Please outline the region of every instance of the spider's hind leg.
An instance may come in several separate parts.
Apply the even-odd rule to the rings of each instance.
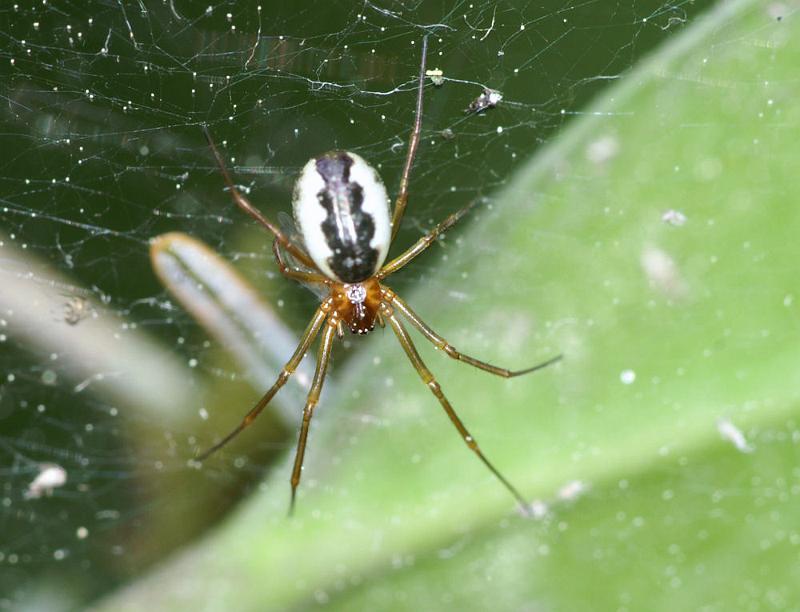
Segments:
[[[289,510],[289,515],[293,515],[297,488],[300,481],[309,427],[314,410],[318,402],[328,365],[334,336],[338,326],[329,319],[319,347],[317,365],[313,380],[304,409],[302,422],[291,479],[291,498]]]
[[[480,449],[477,442],[466,428],[445,396],[439,384],[423,362],[406,330],[400,321],[391,311],[391,307],[384,303],[384,315],[388,320],[406,354],[422,380],[436,397],[466,444],[478,457],[489,470],[494,474],[517,501],[522,512],[526,515],[530,515],[530,505],[516,488],[498,470],[486,457]]]
[[[281,243],[276,237],[273,242],[273,253],[277,263],[279,271],[283,276],[296,281],[314,284],[324,284],[329,285],[331,281],[321,273],[301,270],[295,267],[291,267],[285,259],[281,250]]]
[[[391,292],[390,296],[392,305],[400,311],[416,329],[420,331],[426,338],[439,349],[444,351],[449,357],[477,368],[505,378],[511,378],[538,371],[563,359],[561,354],[533,366],[519,370],[511,370],[492,365],[459,352],[442,337],[434,331],[402,300],[395,294]]]
[[[310,346],[313,342],[328,315],[324,303],[317,310],[293,355],[281,371],[276,381],[251,410],[245,415],[240,424],[219,442],[196,457],[197,461],[203,461],[232,440],[252,423],[271,400],[284,385],[296,369]]]

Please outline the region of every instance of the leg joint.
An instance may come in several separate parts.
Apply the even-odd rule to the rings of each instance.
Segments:
[[[382,297],[386,302],[390,302],[394,300],[396,294],[392,290],[385,286],[381,286],[381,293]]]
[[[446,354],[452,358],[459,359],[461,356],[459,352],[451,345],[445,342],[443,342],[441,346],[441,350],[443,350]]]
[[[309,399],[304,409],[303,418],[303,422],[305,423],[309,422],[312,416],[318,402],[318,398],[309,397]]]

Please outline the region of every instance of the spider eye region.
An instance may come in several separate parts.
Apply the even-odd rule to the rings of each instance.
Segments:
[[[350,284],[358,283],[371,277],[379,270],[387,255],[391,236],[388,195],[377,171],[358,155],[344,151],[333,151],[311,159],[303,168],[295,186],[293,201],[295,221],[302,235],[310,256],[319,269],[332,280]]]

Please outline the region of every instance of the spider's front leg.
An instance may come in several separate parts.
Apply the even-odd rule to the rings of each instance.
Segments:
[[[384,265],[382,269],[377,273],[376,277],[379,281],[398,271],[427,249],[439,236],[453,226],[471,210],[476,202],[472,202],[461,209],[451,214],[438,224],[429,232],[423,236],[412,246],[400,255]]]
[[[251,204],[245,196],[241,194],[234,184],[223,158],[216,146],[207,126],[203,125],[203,131],[228,189],[237,206],[252,217],[266,229],[273,234],[278,241],[299,261],[311,268],[314,264],[307,254],[293,244],[277,225],[276,225]]]
[[[422,44],[421,60],[419,69],[416,108],[414,124],[410,138],[408,150],[401,178],[398,196],[395,202],[391,223],[391,240],[394,240],[399,230],[406,206],[408,197],[408,189],[411,171],[420,139],[422,120],[425,72],[428,43],[428,34],[423,37]]]

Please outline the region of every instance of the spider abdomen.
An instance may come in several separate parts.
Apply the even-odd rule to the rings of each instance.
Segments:
[[[387,255],[391,234],[387,191],[377,173],[361,156],[345,151],[333,151],[311,159],[303,168],[295,186],[293,202],[295,221],[304,239],[309,256],[324,274],[333,280],[349,284],[358,283],[373,276],[380,268]]]

